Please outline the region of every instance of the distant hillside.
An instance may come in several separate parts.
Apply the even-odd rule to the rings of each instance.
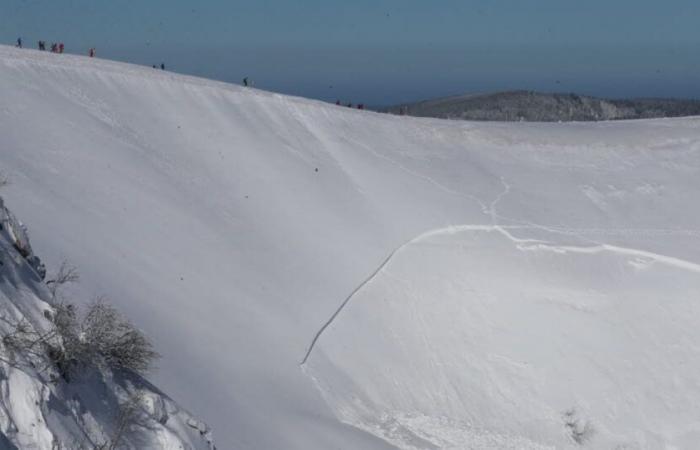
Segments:
[[[573,94],[545,93],[526,91],[510,91],[497,93],[465,95],[424,101],[385,108],[384,112],[414,116],[453,119],[502,121],[536,121],[543,122],[566,121],[589,121],[631,119],[673,117],[700,115],[700,100],[664,99],[638,99],[618,100],[597,98]]]

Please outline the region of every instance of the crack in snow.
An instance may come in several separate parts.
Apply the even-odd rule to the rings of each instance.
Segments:
[[[700,273],[700,264],[674,257],[638,249],[629,248],[606,244],[588,247],[574,246],[561,246],[545,244],[538,244],[530,246],[519,246],[518,250],[531,251],[543,250],[547,251],[565,253],[569,252],[583,254],[596,254],[604,252],[609,252],[627,256],[631,256],[650,259],[668,266],[696,273]]]
[[[523,228],[521,227],[505,227],[498,225],[459,225],[457,226],[451,226],[430,230],[418,236],[407,241],[392,251],[373,272],[360,283],[344,300],[331,316],[315,334],[300,364],[303,366],[307,361],[320,337],[339,315],[354,296],[364,287],[368,284],[384,269],[397,253],[406,247],[427,238],[439,235],[452,234],[467,231],[499,232],[516,244],[545,244],[545,242],[537,239],[523,239],[513,236],[506,228]]]
[[[542,240],[516,237],[508,230],[517,229],[547,228],[539,225],[525,226],[477,225],[472,224],[452,226],[430,230],[404,243],[392,251],[373,272],[360,283],[344,300],[331,316],[315,334],[300,364],[301,366],[305,365],[320,338],[328,327],[332,324],[356,294],[377,277],[398,253],[405,248],[422,240],[439,235],[454,234],[467,231],[486,232],[498,232],[515,244],[517,249],[523,251],[536,251],[540,250],[564,253],[597,254],[606,251],[622,255],[647,258],[672,267],[700,274],[700,264],[674,257],[637,249],[629,248],[606,244],[600,244],[588,247],[580,246],[554,245]]]
[[[497,213],[496,207],[499,202],[506,196],[510,193],[511,189],[511,185],[507,183],[503,177],[501,177],[500,180],[504,188],[504,190],[496,196],[496,198],[489,204],[488,212],[491,216],[492,220],[492,224],[494,225],[498,224],[498,218],[500,217]]]
[[[472,200],[481,206],[483,212],[491,217],[492,225],[470,224],[444,227],[427,231],[405,242],[390,252],[377,268],[362,281],[343,301],[330,317],[315,334],[300,364],[303,368],[309,358],[321,336],[346,307],[355,295],[379,275],[382,271],[401,250],[424,239],[438,235],[451,234],[468,231],[498,232],[515,244],[517,249],[523,251],[533,251],[542,250],[565,253],[596,254],[606,251],[623,255],[647,258],[680,269],[700,273],[700,264],[678,258],[641,250],[611,245],[580,236],[587,230],[580,229],[546,226],[523,220],[510,218],[499,214],[496,207],[511,191],[512,187],[503,177],[499,179],[504,188],[488,205],[473,195],[455,191],[422,174],[417,173],[388,157],[355,140],[355,143],[365,148],[377,157],[388,161],[407,173],[423,180],[448,193]],[[589,247],[577,246],[555,245],[539,239],[521,238],[516,237],[509,230],[517,229],[539,229],[555,234],[574,235],[584,241],[595,245]],[[499,219],[520,225],[499,225]]]

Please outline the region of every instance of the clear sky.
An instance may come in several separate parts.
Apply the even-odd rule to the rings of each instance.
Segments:
[[[460,93],[518,89],[571,92],[607,96],[668,96],[700,98],[700,0],[220,0],[0,0],[0,42],[11,44],[21,35],[26,46],[36,46],[36,40],[63,41],[69,53],[86,53],[89,47],[97,47],[98,56],[149,65],[164,62],[169,70],[235,82],[248,75],[257,87],[332,101],[336,99],[380,105]]]

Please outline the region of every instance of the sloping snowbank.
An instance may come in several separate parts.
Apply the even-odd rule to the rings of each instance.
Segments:
[[[14,351],[3,341],[0,363],[0,447],[6,449],[66,449],[91,448],[109,441],[115,441],[124,404],[138,394],[139,402],[134,404],[136,410],[128,422],[122,420],[126,428],[119,442],[119,448],[148,449],[213,449],[211,433],[206,425],[189,415],[164,394],[137,375],[126,373],[92,370],[80,374],[68,383],[61,376],[39,345],[32,352]],[[26,333],[46,334],[52,327],[48,319],[54,311],[49,301],[51,296],[37,271],[27,262],[36,259],[32,251],[26,229],[5,206],[0,197],[0,333],[4,338],[17,332],[17,324],[26,325]]]
[[[699,404],[689,380],[697,363],[695,314],[680,316],[652,306],[654,301],[690,311],[696,274],[678,266],[700,263],[700,211],[694,207],[700,191],[700,120],[688,119],[586,124],[473,124],[380,115],[127,65],[79,57],[0,48],[0,168],[13,178],[6,196],[28,224],[50,267],[66,257],[83,271],[82,297],[104,292],[149,333],[164,356],[155,381],[208,420],[224,448],[384,448],[386,439],[401,446],[456,445],[493,437],[495,446],[573,442],[563,413],[572,407],[598,430],[589,445],[611,442],[640,447],[683,443],[695,435],[688,418],[696,410],[680,404],[680,391]],[[664,352],[674,343],[663,341],[642,353],[646,339],[622,339],[606,323],[620,323],[627,316],[641,322],[629,331],[643,335],[653,328],[687,350],[676,356]],[[562,375],[555,384],[540,363],[561,357],[542,335],[518,340],[528,329],[546,330],[572,355],[555,367]],[[346,299],[346,305],[319,337],[306,365],[299,367],[313,339]],[[679,411],[659,432],[653,407]],[[465,230],[451,239],[419,235],[452,226]],[[619,361],[627,357],[636,374],[628,391]],[[615,381],[621,394],[595,406]],[[634,408],[647,418],[615,418]],[[640,308],[630,299],[644,288]],[[556,305],[598,305],[604,310]],[[646,374],[654,385],[639,387]],[[505,230],[518,242],[492,231]]]

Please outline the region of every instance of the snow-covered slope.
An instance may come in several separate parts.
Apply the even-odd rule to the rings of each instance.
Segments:
[[[3,337],[0,364],[0,449],[90,449],[108,443],[117,448],[142,449],[193,449],[212,450],[211,433],[206,425],[190,416],[164,394],[136,374],[106,369],[87,368],[67,382],[43,350],[44,342],[20,347],[12,343],[23,339],[33,341],[38,336],[49,336],[54,328],[49,320],[55,313],[50,301],[51,295],[36,270],[40,265],[30,263],[38,260],[30,245],[26,229],[4,205],[0,196],[0,333]],[[122,426],[126,432],[117,433]],[[59,338],[54,345],[61,345]],[[47,338],[45,342],[55,343]]]
[[[65,257],[82,270],[82,295],[105,293],[152,336],[163,357],[155,381],[211,424],[222,448],[478,448],[564,447],[578,445],[631,448],[686,447],[697,440],[700,390],[694,379],[700,365],[700,312],[697,308],[700,218],[696,204],[700,186],[700,120],[688,119],[587,124],[473,124],[375,114],[107,61],[0,48],[0,169],[13,178],[5,196],[34,231],[34,241],[51,267]]]

